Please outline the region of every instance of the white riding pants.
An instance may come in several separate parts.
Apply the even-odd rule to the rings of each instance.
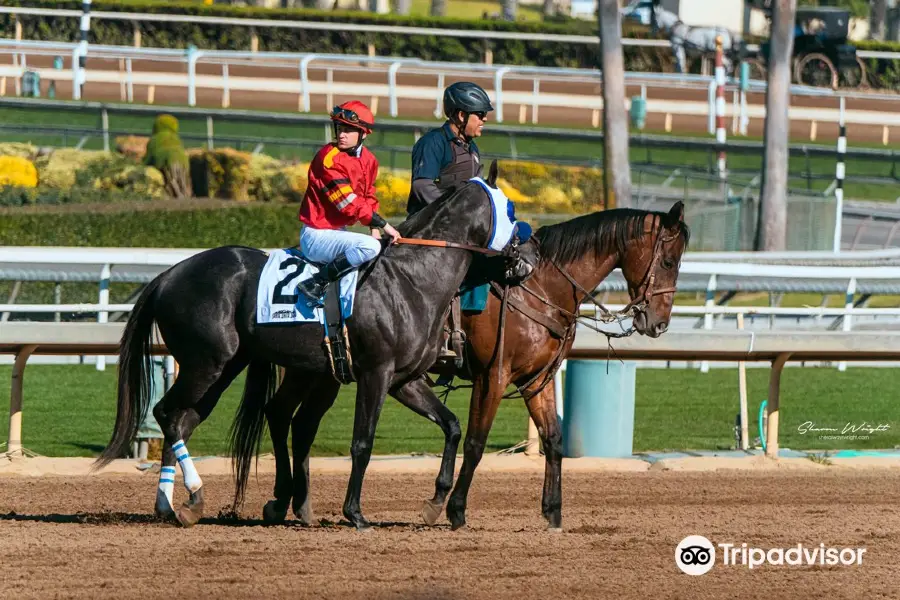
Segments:
[[[370,235],[341,230],[317,229],[304,225],[300,234],[300,243],[301,253],[310,260],[321,263],[329,263],[342,253],[345,253],[348,261],[354,267],[375,258],[381,252],[381,242]]]

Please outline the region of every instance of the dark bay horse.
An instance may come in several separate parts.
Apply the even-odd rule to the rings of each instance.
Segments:
[[[454,529],[464,525],[466,497],[500,401],[510,382],[520,387],[543,442],[546,458],[543,511],[551,530],[561,527],[561,437],[552,382],[553,375],[573,343],[577,309],[595,287],[618,266],[627,280],[634,313],[634,325],[637,332],[657,338],[668,326],[681,257],[689,242],[689,231],[683,220],[683,203],[677,202],[668,213],[618,209],[594,213],[540,229],[535,235],[541,259],[529,281],[508,291],[502,352],[500,356],[501,298],[492,294],[483,313],[463,316],[463,325],[468,338],[466,371],[457,374],[474,381],[462,469],[446,511]],[[264,517],[271,522],[284,519],[289,501],[292,478],[287,448],[287,426],[302,396],[295,390],[282,394],[283,386],[269,407],[271,433],[276,452],[276,499],[265,506]],[[310,522],[307,457],[316,429],[303,429],[302,404],[294,418],[294,511],[302,522]],[[428,524],[436,523],[452,484],[452,465],[448,482],[444,462],[437,479],[435,497],[425,502],[423,517]],[[441,427],[460,427],[451,412],[452,420],[443,422]],[[290,386],[291,374],[286,374],[285,382]],[[443,457],[447,460],[448,444]]]
[[[633,323],[636,332],[658,338],[668,327],[681,258],[688,244],[690,232],[684,220],[683,203],[678,201],[668,213],[621,209],[598,212],[539,229],[534,235],[540,249],[541,260],[530,279],[520,286],[509,288],[501,355],[499,330],[502,304],[499,294],[491,294],[484,312],[463,316],[463,327],[467,335],[467,372],[459,371],[460,377],[472,379],[473,385],[462,467],[445,511],[454,529],[464,526],[467,495],[500,402],[508,386],[513,383],[521,392],[542,441],[546,462],[541,509],[551,531],[561,528],[561,476],[562,442],[552,377],[573,344],[578,307],[591,297],[585,292],[595,289],[616,267],[622,270],[635,311]],[[423,516],[430,525],[436,522],[442,507],[426,505]]]
[[[149,350],[154,321],[170,352],[180,365],[180,374],[153,411],[166,438],[155,510],[161,517],[176,517],[185,527],[195,524],[204,509],[202,482],[185,447],[193,431],[210,414],[222,393],[239,373],[249,366],[245,389],[231,437],[239,485],[235,503],[239,500],[262,435],[266,409],[275,391],[277,364],[287,369],[280,390],[306,400],[293,421],[295,450],[314,438],[320,419],[336,398],[338,386],[322,348],[324,330],[318,323],[278,327],[257,327],[255,317],[258,280],[268,256],[260,250],[241,247],[220,247],[200,253],[163,272],[146,287],[130,315],[121,344],[116,422],[111,441],[94,466],[100,467],[125,453],[149,404]],[[454,460],[460,437],[459,421],[432,392],[422,375],[436,361],[445,314],[473,259],[473,252],[450,249],[391,246],[361,273],[353,314],[348,320],[348,331],[358,385],[352,447],[352,472],[344,505],[344,514],[357,528],[367,527],[359,505],[363,477],[370,458],[376,424],[386,393],[442,426],[446,441],[440,482],[447,490],[452,484]],[[492,231],[492,205],[482,186],[470,182],[446,200],[431,205],[401,225],[401,235],[486,247]],[[172,502],[176,457],[181,467],[190,499],[176,511]],[[289,418],[272,427],[274,437],[287,433]],[[493,163],[486,182],[494,188],[498,169]],[[285,457],[286,448],[276,445],[276,456]],[[295,476],[294,483],[303,488],[308,482]],[[278,508],[286,510],[291,495]]]

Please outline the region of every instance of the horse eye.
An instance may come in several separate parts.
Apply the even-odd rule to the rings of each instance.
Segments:
[[[670,270],[675,267],[674,262],[674,261],[668,258],[666,258],[665,260],[664,258],[662,265],[665,269]]]

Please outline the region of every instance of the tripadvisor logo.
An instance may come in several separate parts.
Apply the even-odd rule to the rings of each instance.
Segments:
[[[720,543],[716,545],[703,536],[692,535],[685,538],[677,545],[675,553],[675,563],[681,571],[690,575],[702,575],[710,571],[716,563],[716,553],[720,555],[720,563],[727,567],[740,566],[752,569],[765,565],[812,566],[842,566],[861,565],[867,548],[847,548],[827,547],[823,542],[816,546],[806,546],[801,543],[787,548],[773,548],[766,550],[749,546],[745,543]]]

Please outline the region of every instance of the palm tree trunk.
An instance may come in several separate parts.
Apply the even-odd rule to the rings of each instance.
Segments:
[[[546,17],[555,15],[556,9],[556,4],[555,0],[543,0],[543,7],[542,11],[544,16]]]
[[[629,207],[631,203],[631,184],[629,154],[628,122],[624,104],[625,93],[624,60],[621,39],[621,17],[617,0],[599,0],[600,46],[602,61],[603,128],[604,138],[604,170],[605,204],[606,208],[621,207]]]
[[[881,40],[885,40],[885,30],[887,11],[887,0],[872,0],[870,10],[870,30],[869,35],[870,39]]]
[[[762,250],[780,251],[786,248],[788,165],[788,146],[791,63],[794,36],[793,31],[796,12],[797,0],[774,0],[770,41],[770,49],[764,137],[764,162],[763,166],[757,249]]]
[[[502,5],[502,15],[504,20],[509,21],[515,21],[517,13],[517,0],[503,0]]]
[[[411,0],[396,0],[395,5],[395,10],[397,14],[402,15],[408,15],[410,11],[411,7]]]

